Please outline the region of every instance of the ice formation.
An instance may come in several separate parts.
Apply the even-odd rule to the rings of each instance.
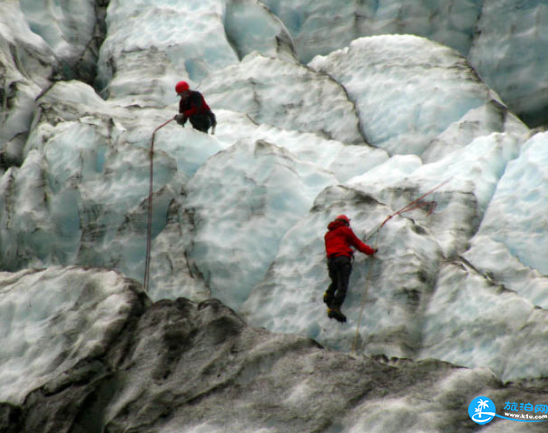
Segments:
[[[0,3],[0,312],[2,347],[0,355],[0,420],[14,420],[10,431],[96,431],[189,432],[400,431],[404,424],[409,431],[476,431],[464,408],[472,398],[487,392],[500,403],[510,399],[546,398],[547,250],[548,133],[530,127],[541,125],[546,114],[544,44],[547,11],[545,3],[504,0],[430,2],[370,1],[347,3],[299,0],[289,5],[277,0],[203,0],[34,2],[6,0]],[[357,254],[344,311],[350,320],[344,326],[327,319],[322,296],[328,284],[323,239],[327,224],[341,212],[350,215],[355,232],[380,250],[373,258]],[[215,136],[170,122],[179,109],[173,85],[182,78],[203,93],[218,117]],[[151,136],[155,133],[150,292],[143,294]],[[388,218],[422,195],[437,205],[432,215],[425,207]],[[515,424],[498,422],[481,431],[514,431]]]
[[[102,356],[123,328],[129,316],[135,313],[139,297],[133,282],[111,271],[87,270],[67,267],[44,270],[24,270],[14,274],[1,273],[0,299],[0,314],[2,326],[2,350],[0,358],[0,400],[20,404],[30,392],[50,382],[62,381],[62,377],[65,372],[74,368],[84,359]]]

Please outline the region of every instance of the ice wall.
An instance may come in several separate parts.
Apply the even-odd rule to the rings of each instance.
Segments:
[[[20,405],[30,392],[48,383],[63,382],[63,373],[76,367],[82,360],[101,357],[115,341],[130,316],[136,313],[140,305],[137,289],[132,282],[109,270],[85,270],[78,268],[59,268],[47,270],[26,270],[12,274],[4,272],[0,273],[0,311],[2,335],[2,350],[0,354],[0,400]]]
[[[298,57],[304,62],[309,62],[316,55],[326,55],[333,51],[349,45],[354,40],[363,36],[391,34],[411,34],[421,36],[455,49],[467,59],[489,85],[499,93],[510,108],[532,127],[546,124],[547,113],[545,52],[548,21],[548,7],[543,0],[522,1],[518,0],[450,0],[439,2],[424,0],[409,1],[391,0],[367,0],[342,4],[333,2],[320,2],[313,0],[299,0],[288,3],[278,0],[263,0],[285,24],[293,36]]]
[[[473,45],[469,55],[470,62],[478,71],[488,85],[497,90],[511,109],[532,127],[546,125],[547,114],[546,93],[548,89],[548,69],[544,52],[548,41],[545,29],[548,25],[548,5],[543,0],[536,0],[525,2],[486,0],[483,4],[482,16],[478,23],[479,34]]]
[[[278,2],[236,1],[190,1],[133,2],[118,0],[108,4],[105,40],[97,54],[98,80],[92,85],[59,73],[59,67],[75,57],[102,20],[87,1],[81,9],[46,7],[42,9],[11,1],[1,3],[0,47],[2,74],[2,140],[0,150],[0,262],[6,284],[35,273],[86,273],[80,267],[100,267],[138,289],[143,278],[146,238],[149,152],[153,130],[164,123],[155,140],[150,297],[160,310],[201,311],[211,320],[213,347],[226,321],[206,315],[217,297],[252,324],[305,341],[310,338],[329,348],[371,357],[412,358],[418,362],[449,363],[486,372],[495,381],[540,381],[546,376],[545,361],[547,270],[545,266],[546,134],[526,128],[482,74],[478,74],[462,54],[465,37],[457,38],[460,52],[420,36],[387,34],[367,37],[346,30],[362,20],[348,4],[332,17],[323,13],[333,5],[297,2],[292,12]],[[349,295],[343,307],[350,320],[344,326],[327,319],[322,297],[328,283],[322,238],[328,223],[338,214],[347,213],[357,234],[380,249],[375,258],[356,257]],[[215,136],[169,122],[178,110],[173,84],[183,78],[203,93],[219,118]],[[276,371],[275,343],[266,350],[259,341],[258,360],[236,374],[235,383]],[[385,2],[374,13],[387,19],[386,30],[407,10],[409,18],[445,8],[420,1],[406,9],[396,2]],[[466,36],[479,5],[473,2],[451,3],[450,22]],[[48,361],[42,371],[33,365],[43,362],[26,352],[29,369],[16,377],[33,377],[16,399],[51,380],[46,371],[56,371]],[[351,431],[362,423],[382,430],[384,423],[369,422],[380,413],[378,401],[362,403],[375,416],[363,418],[360,411],[346,414],[339,431]],[[65,288],[72,283],[60,277],[52,289],[58,305],[67,305],[68,312],[56,321],[70,320],[80,305]],[[115,425],[124,425],[124,406],[132,415],[141,413],[130,388],[110,414]],[[60,351],[62,370],[94,355],[69,342]],[[431,191],[425,199],[438,204],[432,215],[423,208],[391,218],[377,233],[380,224],[410,202]],[[300,50],[308,32],[320,55],[303,65]],[[306,386],[282,393],[291,401],[310,402]],[[180,354],[166,324],[167,365]],[[116,322],[119,317],[117,305],[99,304],[97,311]],[[151,391],[151,400],[163,402],[178,383]],[[12,366],[19,353],[12,334],[5,363]],[[341,21],[339,39],[322,28],[333,19]],[[172,371],[169,367],[141,386],[143,392]],[[19,318],[16,327],[34,333],[35,323]],[[241,319],[230,319],[227,331],[244,329]],[[35,25],[41,16],[55,23],[50,29]],[[189,428],[206,429],[207,422],[193,418]],[[410,407],[393,397],[392,412]],[[73,34],[72,23],[83,21],[82,34]],[[196,351],[208,359],[215,350]],[[529,9],[535,18],[543,5]],[[493,26],[482,17],[488,35]],[[174,341],[189,335],[175,331]],[[537,91],[544,84],[529,80]],[[480,45],[471,52],[482,58]],[[240,351],[254,351],[244,343]],[[223,355],[235,348],[228,343]],[[495,7],[486,1],[486,12]],[[48,318],[58,311],[51,306]]]

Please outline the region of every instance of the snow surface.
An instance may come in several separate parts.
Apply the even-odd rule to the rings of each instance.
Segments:
[[[1,285],[40,274],[28,269],[59,266],[59,285],[52,288],[56,305],[73,305],[79,293],[62,290],[65,266],[94,266],[115,270],[139,282],[144,278],[149,158],[152,133],[178,111],[173,85],[184,78],[203,93],[219,118],[216,135],[207,135],[171,122],[155,134],[153,235],[150,295],[154,300],[184,296],[196,300],[218,297],[253,324],[274,331],[308,336],[333,349],[420,359],[432,357],[468,367],[488,367],[504,380],[545,377],[548,276],[545,208],[548,200],[548,134],[527,128],[507,107],[508,101],[489,86],[492,81],[477,73],[462,54],[470,48],[474,60],[490,61],[486,53],[503,31],[482,16],[485,38],[468,43],[477,18],[478,2],[463,2],[429,31],[448,41],[457,34],[453,48],[414,35],[359,36],[345,18],[358,11],[347,5],[333,18],[333,2],[297,1],[291,9],[277,1],[146,1],[112,0],[107,9],[105,40],[96,56],[97,74],[95,88],[80,80],[59,80],[60,65],[71,65],[96,27],[97,13],[83,0],[77,9],[59,7],[58,3],[1,2],[0,51],[3,74],[0,176],[0,241]],[[327,224],[340,212],[350,215],[355,232],[380,250],[375,257],[356,256],[349,294],[343,308],[350,320],[344,326],[327,319],[321,297],[328,285],[323,240]],[[14,333],[10,333],[2,373],[11,384],[5,396],[18,400],[57,371],[38,352],[19,351]],[[445,10],[431,2],[418,2],[408,9],[394,0],[375,10],[372,2],[362,2],[376,33],[392,31],[403,11],[413,12],[400,30],[424,26],[412,17]],[[438,203],[432,216],[422,208],[390,219],[376,236],[380,224],[402,207],[436,188],[426,199]],[[530,68],[520,69],[521,82],[541,90],[533,59]],[[36,335],[37,322],[19,317],[9,328]],[[541,16],[531,30],[533,42],[545,31],[542,3],[530,12]],[[496,66],[491,74],[511,89],[516,74],[503,75]],[[90,347],[77,345],[66,363],[91,352]],[[116,320],[119,306],[107,305],[104,320]],[[27,359],[19,371],[10,367],[22,352]],[[16,290],[0,297],[9,311]],[[321,31],[335,20],[342,22],[331,33]],[[488,0],[485,10],[493,17],[497,8]],[[25,292],[16,296],[23,304],[33,298]],[[530,40],[523,31],[515,44]],[[46,16],[55,26],[38,25]],[[508,55],[503,60],[516,63],[517,55]]]

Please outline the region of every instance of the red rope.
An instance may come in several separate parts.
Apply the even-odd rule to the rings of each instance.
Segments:
[[[426,216],[430,216],[434,211],[437,206],[437,202],[433,201],[423,201],[423,199],[437,190],[447,183],[448,183],[450,179],[447,180],[438,185],[405,206],[394,213],[388,216],[380,225],[377,229],[372,232],[370,236],[367,237],[368,240],[372,235],[381,230],[384,225],[391,219],[396,216],[419,208],[430,207]]]
[[[149,190],[148,199],[147,222],[147,233],[146,256],[144,278],[143,286],[144,285],[145,292],[148,292],[149,282],[150,259],[152,235],[152,222],[153,200],[153,164],[154,142],[156,132],[168,124],[175,119],[173,118],[157,127],[154,131],[151,138],[151,144],[149,152],[149,157],[150,161],[149,168]]]

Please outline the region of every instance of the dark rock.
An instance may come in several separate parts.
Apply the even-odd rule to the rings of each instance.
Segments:
[[[506,400],[542,403],[548,396],[548,386],[544,380],[505,386],[487,369],[470,370],[436,360],[389,359],[384,356],[369,358],[324,349],[311,339],[299,336],[276,334],[249,326],[232,310],[214,298],[198,304],[179,297],[176,301],[162,300],[145,306],[141,314],[132,315],[119,335],[99,358],[83,360],[60,379],[54,380],[31,393],[20,408],[6,404],[0,405],[0,431],[8,433],[148,433],[197,431],[220,432],[255,432],[265,428],[270,432],[290,433],[346,431],[350,429],[384,431],[476,432],[479,427],[468,417],[468,406],[475,397],[482,395],[491,397],[500,409]],[[541,422],[529,431],[543,431]]]
[[[0,433],[18,433],[21,428],[21,423],[22,419],[21,408],[18,407],[5,402],[0,402]]]

